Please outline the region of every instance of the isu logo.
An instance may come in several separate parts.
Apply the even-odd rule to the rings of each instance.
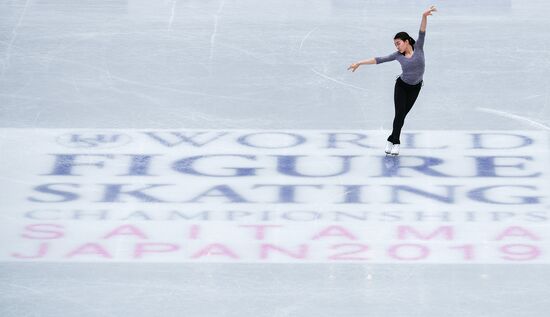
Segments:
[[[113,148],[122,146],[131,142],[131,137],[125,134],[115,133],[106,133],[102,134],[84,133],[79,134],[71,133],[70,133],[59,136],[57,139],[57,143],[63,146],[71,148]]]

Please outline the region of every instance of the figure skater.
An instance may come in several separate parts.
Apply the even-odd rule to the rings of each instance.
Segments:
[[[437,10],[435,6],[432,6],[423,13],[417,42],[405,32],[400,32],[395,35],[394,42],[397,52],[384,57],[377,57],[357,62],[350,65],[348,69],[354,72],[360,65],[377,64],[397,60],[401,65],[402,73],[396,80],[394,91],[394,96],[395,114],[393,122],[393,129],[391,135],[388,137],[385,149],[386,154],[399,155],[400,139],[401,130],[406,116],[413,106],[418,96],[422,86],[425,67],[424,49],[423,49],[427,22],[427,17]]]

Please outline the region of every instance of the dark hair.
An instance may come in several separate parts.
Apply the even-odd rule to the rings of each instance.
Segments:
[[[414,47],[415,41],[408,33],[404,32],[400,32],[395,35],[394,40],[397,39],[401,39],[402,41],[406,41],[408,40],[410,45],[411,45],[414,51]]]

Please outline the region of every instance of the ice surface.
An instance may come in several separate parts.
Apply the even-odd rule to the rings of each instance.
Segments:
[[[393,316],[546,316],[550,308],[548,221],[550,98],[549,2],[545,1],[384,1],[332,0],[304,1],[60,0],[0,0],[0,196],[2,212],[0,230],[0,316]],[[425,48],[427,65],[424,86],[404,128],[402,154],[399,158],[383,157],[382,148],[393,117],[393,81],[400,71],[398,63],[361,67],[355,74],[345,70],[352,62],[393,52],[393,35],[403,29],[416,38],[422,11],[433,3],[440,10],[429,18]],[[212,219],[167,221],[172,210],[188,215],[209,209]],[[324,218],[315,220],[314,216],[333,217],[336,210],[359,217],[366,211],[369,220]],[[362,243],[370,243],[374,253],[351,253]],[[279,232],[275,227],[259,231],[258,224],[286,226]],[[333,177],[307,177],[338,172],[340,167],[347,172]],[[263,242],[286,249],[280,251],[258,247]],[[264,220],[258,210],[270,210],[274,219]],[[42,244],[48,254],[32,258]],[[185,246],[179,246],[177,234],[185,235]],[[310,253],[300,253],[302,243],[310,246]],[[193,162],[182,159],[208,156]]]
[[[401,72],[397,63],[362,68],[354,74],[345,70],[351,62],[393,52],[393,34],[405,29],[416,38],[421,12],[430,2],[424,1],[160,1],[133,1],[4,1],[2,8],[2,82],[0,96],[2,103],[1,125],[12,127],[128,127],[183,128],[307,128],[388,129],[391,123],[393,78]],[[546,14],[550,7],[545,1],[491,1],[440,1],[440,11],[429,22],[426,44],[427,67],[423,91],[407,126],[412,129],[467,129],[504,129],[531,128],[528,122],[515,120],[505,114],[517,115],[548,125],[548,80],[549,54]]]

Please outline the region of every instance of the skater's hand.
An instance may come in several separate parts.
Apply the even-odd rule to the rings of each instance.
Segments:
[[[437,8],[436,7],[432,5],[432,6],[423,13],[423,17],[431,16],[433,12],[436,12],[437,10]]]
[[[352,64],[348,67],[348,70],[352,70],[353,73],[360,65],[359,63],[354,63]]]

